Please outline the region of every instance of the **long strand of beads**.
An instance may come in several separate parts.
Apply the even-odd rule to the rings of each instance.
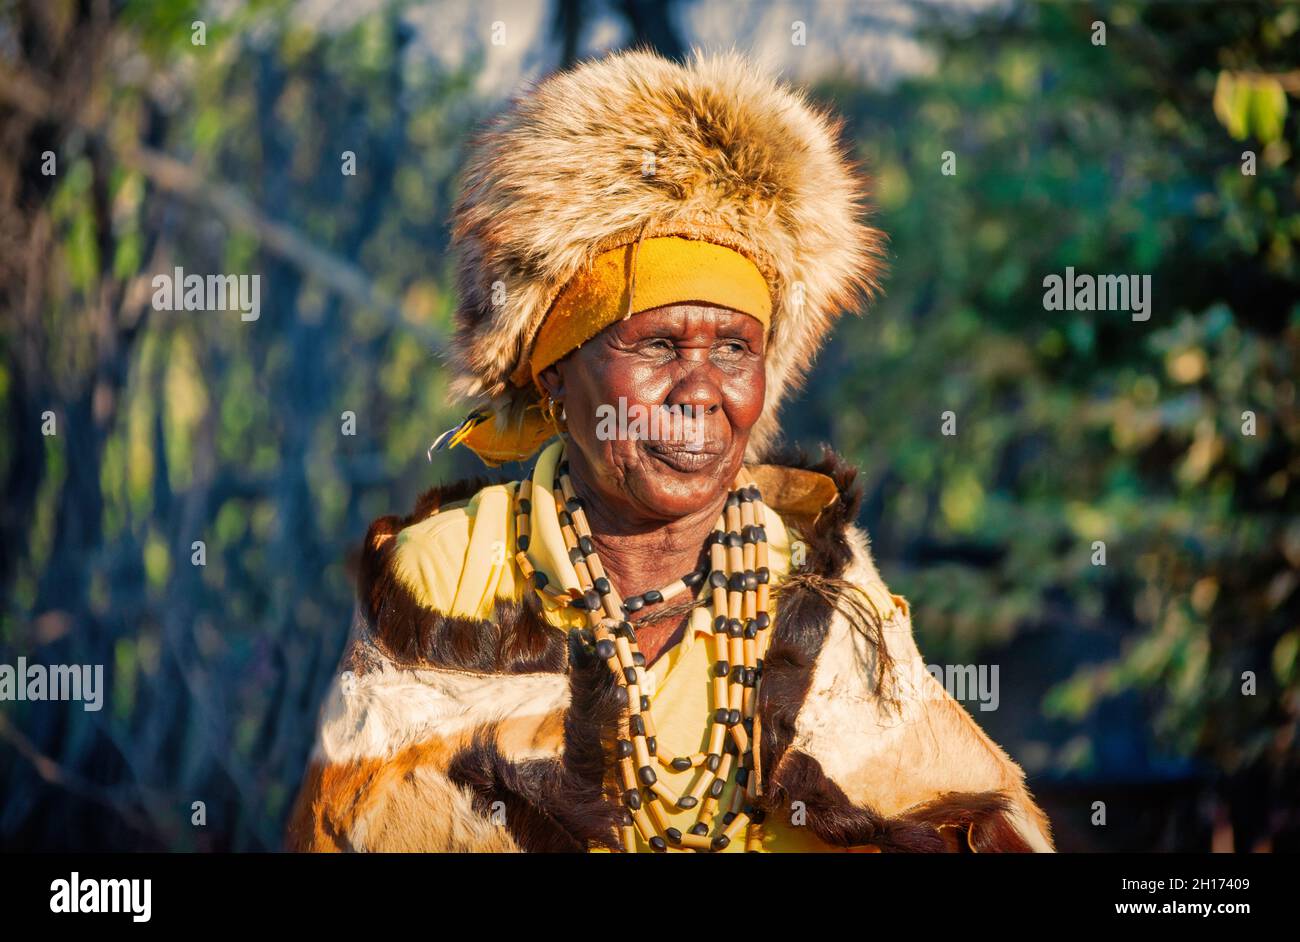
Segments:
[[[770,640],[771,625],[766,512],[758,489],[742,470],[740,487],[728,495],[724,510],[707,542],[709,563],[658,589],[620,600],[596,553],[581,499],[575,494],[563,459],[557,468],[558,484],[552,491],[562,535],[579,587],[566,593],[554,590],[527,557],[532,499],[545,499],[526,479],[516,493],[518,564],[537,591],[586,614],[597,651],[627,694],[627,709],[615,747],[625,813],[619,838],[625,851],[635,852],[637,833],[655,852],[675,848],[702,852],[721,851],[745,832],[745,850],[761,849],[763,813],[751,805],[763,793],[757,748],[761,734],[756,710],[764,654]],[[649,696],[644,694],[646,659],[638,648],[629,614],[699,588],[707,579],[711,591],[714,710],[709,727],[707,752],[679,757],[659,748]],[[657,777],[655,763],[678,772],[700,769],[688,792],[678,795]],[[667,808],[698,809],[695,823],[685,834],[670,824]],[[715,828],[722,794],[734,774],[731,804]]]

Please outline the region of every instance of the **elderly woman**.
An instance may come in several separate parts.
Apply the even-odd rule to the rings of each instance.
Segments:
[[[853,472],[828,452],[816,464],[774,454],[780,402],[798,384],[837,314],[874,288],[880,236],[862,222],[862,184],[837,148],[829,119],[734,56],[698,59],[684,66],[643,53],[614,56],[546,80],[485,133],[472,152],[456,217],[462,296],[456,340],[458,389],[484,403],[438,444],[470,446],[489,464],[531,459],[523,480],[435,487],[408,517],[378,519],[367,533],[353,637],[323,711],[318,741],[289,830],[290,846],[306,850],[568,851],[1050,851],[1048,822],[1027,793],[1021,772],[926,671],[912,637],[907,602],[886,590],[855,521],[859,499]]]

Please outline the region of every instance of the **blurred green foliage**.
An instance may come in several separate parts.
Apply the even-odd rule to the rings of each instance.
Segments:
[[[1300,410],[1300,189],[1296,169],[1297,123],[1280,89],[1299,91],[1300,9],[1290,4],[1032,4],[956,32],[939,29],[942,66],[934,76],[880,93],[832,83],[822,91],[849,115],[858,153],[875,174],[880,224],[892,239],[892,271],[885,296],[860,323],[844,327],[815,381],[811,410],[866,471],[872,528],[885,571],[913,601],[927,657],[959,659],[1032,633],[1094,632],[1118,639],[1119,656],[1084,668],[1052,689],[1042,705],[1046,717],[1078,722],[1107,698],[1137,690],[1155,709],[1154,740],[1168,754],[1204,760],[1226,777],[1265,768],[1266,804],[1294,807],[1297,791],[1297,628],[1300,624]],[[1152,319],[1135,323],[1128,313],[1046,311],[1042,278],[1070,267],[1081,273],[1152,275]],[[1109,25],[1107,46],[1090,43],[1090,24],[1103,17]],[[938,434],[944,409],[958,417],[955,438]],[[1099,771],[1088,751],[1076,756],[1079,772]],[[1093,566],[1094,541],[1105,541],[1106,566]],[[1244,671],[1256,675],[1256,695],[1242,695]],[[956,175],[940,172],[946,150],[955,155]]]

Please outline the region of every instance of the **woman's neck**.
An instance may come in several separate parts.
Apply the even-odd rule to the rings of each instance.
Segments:
[[[622,598],[662,588],[698,567],[705,542],[725,504],[726,494],[721,494],[713,505],[693,514],[671,521],[638,520],[623,508],[609,505],[571,464],[572,484],[583,502],[594,545],[606,574]],[[638,644],[649,665],[680,636],[684,623],[672,618],[638,625]]]

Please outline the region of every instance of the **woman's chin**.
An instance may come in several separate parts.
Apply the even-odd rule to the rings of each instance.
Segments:
[[[730,488],[732,482],[727,474],[728,464],[725,455],[716,454],[704,456],[708,459],[688,458],[676,453],[665,457],[648,452],[637,481],[629,481],[628,493],[654,515],[666,519],[676,519],[693,515],[714,507]]]

